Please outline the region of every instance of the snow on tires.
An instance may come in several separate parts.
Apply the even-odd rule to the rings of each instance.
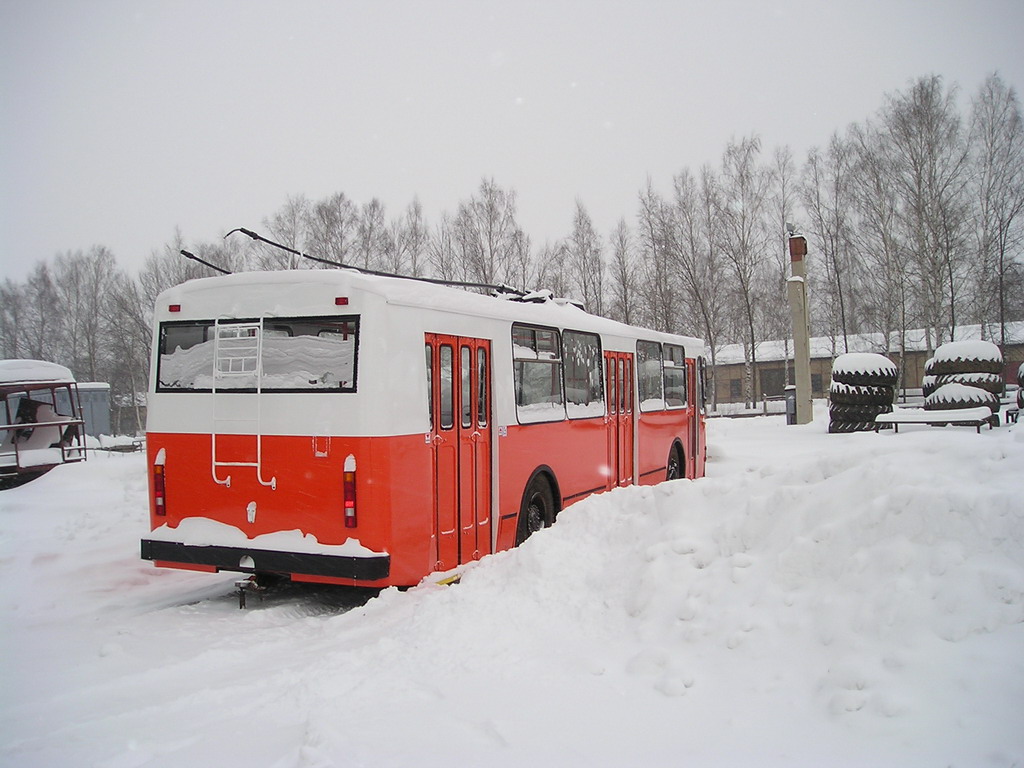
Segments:
[[[899,373],[897,366],[884,355],[873,353],[849,353],[837,357],[833,363],[830,391],[830,414],[829,433],[844,433],[870,431],[875,428],[874,417],[880,413],[891,412],[895,396],[895,387]]]

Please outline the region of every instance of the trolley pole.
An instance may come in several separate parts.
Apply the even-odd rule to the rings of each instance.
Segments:
[[[787,281],[789,302],[791,311],[794,345],[794,367],[796,391],[796,424],[806,424],[811,422],[813,417],[812,412],[808,315],[805,257],[807,253],[806,238],[789,230],[789,246],[792,276]]]

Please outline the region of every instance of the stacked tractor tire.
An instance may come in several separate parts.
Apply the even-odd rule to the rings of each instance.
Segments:
[[[924,409],[929,410],[951,410],[988,406],[994,415],[999,412],[1001,395],[1004,390],[1003,359],[999,349],[994,343],[983,341],[957,341],[941,345],[926,363],[922,387],[925,398]]]
[[[832,433],[847,433],[874,430],[877,414],[892,412],[898,375],[898,367],[883,355],[871,353],[851,353],[837,357],[833,363],[830,393],[830,419],[828,431]]]

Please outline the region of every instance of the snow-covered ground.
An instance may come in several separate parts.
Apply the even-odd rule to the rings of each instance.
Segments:
[[[987,430],[905,426],[900,433],[826,435],[827,414],[819,409],[814,424],[786,427],[782,417],[712,421],[707,479],[614,491],[577,504],[520,549],[484,559],[455,586],[389,590],[368,601],[345,590],[288,588],[240,612],[229,574],[209,575],[157,569],[138,558],[138,539],[147,532],[143,456],[100,453],[0,496],[0,764],[7,766],[269,766],[273,768],[344,766],[1024,766],[1024,425]]]

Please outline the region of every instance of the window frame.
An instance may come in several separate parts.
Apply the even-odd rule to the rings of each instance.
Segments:
[[[521,425],[563,422],[567,417],[565,404],[564,363],[561,334],[558,328],[536,324],[515,322],[511,326],[510,330],[513,376],[513,390],[517,422]],[[543,365],[557,368],[551,380],[558,382],[560,408],[552,408],[550,418],[524,418],[524,409],[535,403],[521,403],[523,377],[520,371],[528,365]],[[557,358],[541,358],[537,348],[537,340],[536,336],[538,331],[551,332],[557,345]],[[518,357],[516,350],[524,346],[517,343],[517,331],[530,330],[533,335],[533,344],[532,351],[535,357]]]
[[[670,410],[686,409],[689,405],[689,392],[685,348],[682,344],[662,343],[663,363],[662,367],[663,377],[663,395],[666,408]],[[674,372],[677,371],[681,373],[681,383],[683,396],[681,404],[675,405],[670,403],[668,395],[669,389],[668,378],[670,370]],[[670,350],[679,350],[680,361],[670,357]],[[674,364],[670,367],[664,364],[670,360]]]
[[[439,418],[438,430],[446,432],[451,431],[455,428],[456,420],[454,376],[456,361],[455,345],[448,342],[442,342],[438,347],[438,366],[439,388],[438,402]],[[448,379],[445,378],[446,354],[447,353]]]
[[[567,418],[571,420],[581,420],[593,418],[605,418],[608,414],[605,387],[604,352],[600,333],[570,329],[564,329],[561,333],[561,344],[563,379],[563,399]],[[597,355],[592,362],[596,362],[596,368],[587,368],[588,380],[588,402],[584,404],[572,404],[589,407],[595,402],[601,404],[601,413],[571,415],[568,394],[568,374],[566,362],[566,335],[585,337],[592,337],[596,342]],[[593,375],[596,371],[599,390],[596,400],[589,398],[589,377]]]
[[[355,340],[352,365],[352,385],[345,387],[275,387],[263,385],[259,390],[262,394],[355,394],[358,390],[358,376],[360,344],[362,336],[360,315],[355,314],[263,318],[264,333],[281,331],[279,326],[288,323],[320,323],[335,324],[351,322],[354,326]],[[155,384],[154,391],[159,394],[200,394],[213,392],[213,387],[193,388],[170,387],[161,385],[160,373],[165,352],[165,333],[167,329],[193,327],[204,329],[202,344],[213,340],[212,330],[218,321],[210,319],[199,320],[175,320],[160,322],[157,332]],[[219,321],[220,326],[241,325],[259,323],[261,318],[232,318]],[[257,387],[240,387],[227,389],[218,389],[219,392],[234,394],[253,394],[257,392]]]
[[[643,339],[637,339],[636,346],[637,401],[641,414],[658,412],[666,410],[666,403],[664,391],[664,366],[662,346],[660,342]],[[644,364],[656,359],[660,370],[657,376],[650,376],[648,381],[645,380]],[[659,389],[657,398],[644,396],[648,394],[644,385],[657,379]],[[649,345],[658,349],[655,357],[649,357],[641,354],[641,345]],[[645,402],[652,403],[645,407]]]

